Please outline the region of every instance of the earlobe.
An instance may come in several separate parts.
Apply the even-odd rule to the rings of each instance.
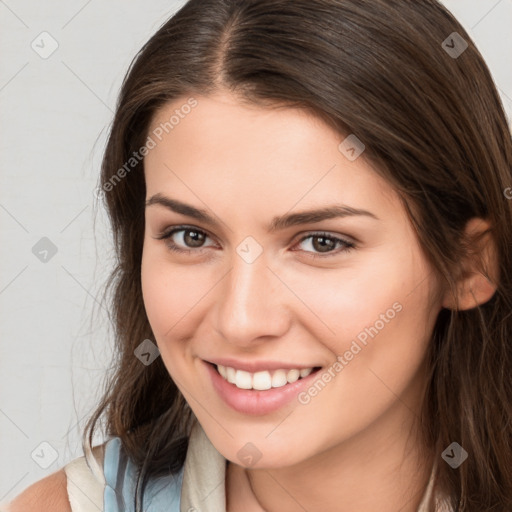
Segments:
[[[479,218],[474,218],[467,222],[465,232],[468,250],[466,258],[461,265],[461,271],[456,283],[456,298],[452,294],[451,290],[447,290],[442,303],[442,307],[449,309],[465,310],[474,308],[489,301],[496,292],[498,279],[498,265],[494,241],[490,225],[486,220]]]

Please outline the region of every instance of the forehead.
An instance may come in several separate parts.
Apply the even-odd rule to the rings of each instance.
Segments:
[[[168,191],[175,197],[177,193],[188,198],[201,194],[205,197],[233,202],[233,198],[245,198],[247,204],[265,199],[268,208],[272,204],[280,204],[282,209],[289,209],[300,201],[302,206],[314,206],[327,202],[342,202],[352,206],[364,208],[371,204],[376,208],[396,207],[398,199],[392,187],[376,173],[363,156],[351,162],[339,148],[346,136],[337,132],[318,117],[303,109],[263,107],[243,104],[229,94],[217,94],[212,96],[193,96],[195,107],[186,107],[193,104],[188,96],[181,97],[159,109],[152,121],[148,134],[156,144],[145,157],[145,170],[148,195]]]

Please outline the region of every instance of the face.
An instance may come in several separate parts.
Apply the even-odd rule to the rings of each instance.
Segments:
[[[224,92],[209,97],[195,96],[198,105],[188,110],[186,96],[160,109],[149,128],[161,138],[145,157],[147,199],[142,271],[144,305],[164,363],[218,452],[237,464],[255,467],[280,467],[300,463],[336,447],[348,446],[365,433],[378,431],[381,438],[393,436],[417,407],[424,378],[424,354],[441,303],[440,290],[398,196],[361,155],[355,160],[338,148],[345,137],[302,109],[250,107]],[[162,136],[160,127],[177,109],[186,113]],[[337,207],[336,215],[300,213]],[[214,362],[229,369],[219,369],[236,383],[225,381]]]

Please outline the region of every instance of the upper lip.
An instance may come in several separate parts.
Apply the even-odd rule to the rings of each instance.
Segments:
[[[275,361],[242,361],[230,358],[217,358],[215,359],[206,360],[206,362],[227,367],[231,367],[237,370],[243,370],[252,373],[268,370],[269,371],[281,369],[304,369],[317,367],[320,365],[313,365],[293,364]]]

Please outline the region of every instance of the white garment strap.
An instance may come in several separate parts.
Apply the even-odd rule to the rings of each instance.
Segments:
[[[216,449],[206,435],[200,424],[197,420],[192,428],[189,440],[189,444],[185,462],[180,507],[180,512],[190,512],[194,511],[207,512],[225,512],[226,508],[225,486],[226,460]]]
[[[105,482],[103,471],[104,445],[94,447],[92,453],[88,451],[87,458],[90,462],[90,467],[85,456],[83,456],[72,461],[64,467],[67,478],[67,490],[72,512],[103,512],[103,501]]]

